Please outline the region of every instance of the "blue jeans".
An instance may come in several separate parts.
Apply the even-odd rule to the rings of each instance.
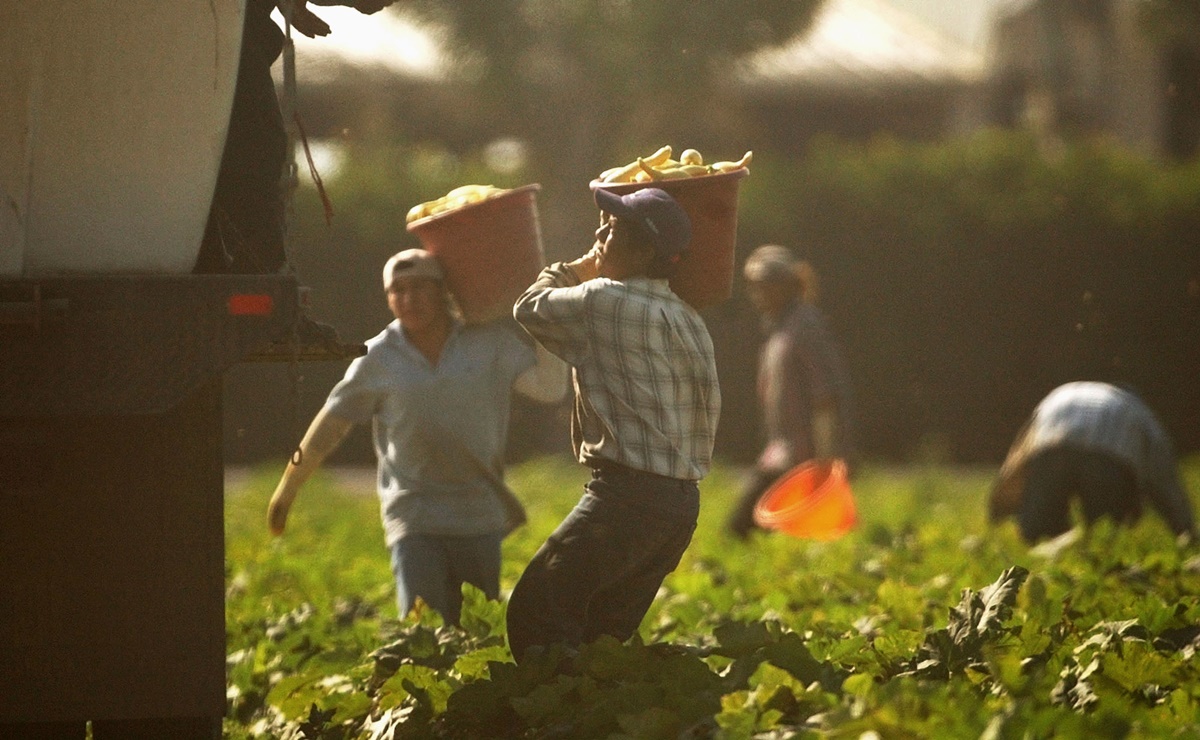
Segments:
[[[561,643],[576,647],[606,634],[624,642],[635,633],[666,576],[676,568],[694,533],[700,508],[697,483],[654,476],[625,469],[608,469],[595,472],[578,504],[538,550],[517,583],[507,606],[507,626],[510,649],[518,661],[531,646]]]
[[[400,538],[391,548],[391,564],[397,587],[397,602],[401,618],[407,615],[418,596],[440,613],[448,623],[459,624],[462,601],[461,587],[464,582],[480,588],[489,599],[498,599],[503,531],[476,536],[446,536],[411,534]]]

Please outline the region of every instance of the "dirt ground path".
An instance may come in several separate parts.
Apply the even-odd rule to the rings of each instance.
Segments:
[[[333,466],[322,468],[320,473],[331,476],[339,487],[369,495],[375,495],[376,467],[363,465],[365,466]],[[245,489],[258,468],[251,466],[226,466],[225,471],[225,495],[236,495]]]

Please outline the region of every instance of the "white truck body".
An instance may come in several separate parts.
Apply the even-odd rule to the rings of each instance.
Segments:
[[[0,0],[0,192],[0,280],[75,275],[133,274],[174,275],[190,273],[195,264],[223,150],[237,74],[245,0]]]

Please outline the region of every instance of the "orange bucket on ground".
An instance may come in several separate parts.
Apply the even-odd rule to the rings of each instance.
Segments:
[[[603,183],[594,179],[590,184],[591,190],[604,189],[623,195],[647,187],[659,187],[673,196],[689,215],[692,223],[692,238],[690,252],[669,284],[677,295],[698,310],[720,303],[731,297],[734,280],[738,190],[741,180],[749,174],[747,167],[725,173],[637,183]]]
[[[857,514],[844,459],[808,461],[794,468],[779,478],[760,498],[754,510],[754,519],[761,527],[777,530],[798,537],[827,541],[836,539],[850,530],[857,523]]]
[[[470,323],[484,323],[511,314],[513,303],[535,279],[545,263],[536,198],[540,185],[531,183],[452,210],[418,219],[408,224],[407,229],[421,241],[423,248],[437,257],[445,272],[447,287],[454,296],[465,320]]]

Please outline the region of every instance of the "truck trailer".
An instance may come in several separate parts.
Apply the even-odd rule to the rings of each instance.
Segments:
[[[288,268],[271,274],[196,274],[196,264],[220,167],[238,72],[246,0],[0,0],[0,343],[0,684],[0,738],[84,738],[155,738],[219,738],[225,705],[222,375],[236,363],[268,359],[296,362],[352,357],[362,349],[330,340],[306,345],[300,330],[311,325],[298,277]]]

